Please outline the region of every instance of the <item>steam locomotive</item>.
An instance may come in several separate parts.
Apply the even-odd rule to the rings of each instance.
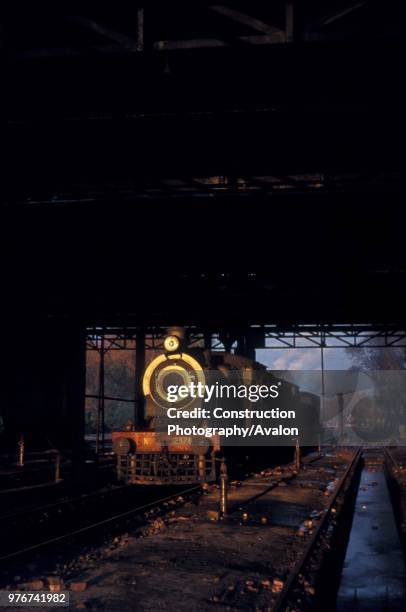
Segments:
[[[143,378],[142,386],[145,399],[145,417],[142,424],[129,427],[130,431],[116,431],[112,433],[113,451],[116,455],[118,479],[129,484],[192,484],[216,481],[219,456],[225,456],[230,465],[243,464],[259,454],[268,466],[277,453],[286,452],[286,447],[255,447],[251,444],[234,446],[219,435],[168,435],[165,425],[168,407],[190,412],[202,404],[201,399],[188,395],[168,401],[168,389],[193,386],[202,388],[209,384],[231,383],[235,386],[265,385],[269,388],[279,385],[281,390],[278,399],[278,406],[294,407],[304,428],[317,427],[319,420],[319,399],[316,395],[300,392],[298,386],[286,381],[281,381],[259,363],[246,357],[226,352],[189,348],[182,330],[177,330],[164,339],[164,350],[146,368]],[[253,406],[246,396],[237,399],[223,398],[221,404],[223,408],[232,407],[244,410]]]

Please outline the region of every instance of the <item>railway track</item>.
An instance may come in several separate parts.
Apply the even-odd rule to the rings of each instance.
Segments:
[[[101,532],[108,533],[110,528],[116,530],[131,523],[135,518],[140,518],[148,511],[155,510],[157,514],[166,510],[165,505],[172,501],[182,503],[200,492],[202,487],[177,488],[176,491],[162,497],[162,487],[153,493],[151,488],[143,492],[145,499],[149,494],[150,500],[141,504],[133,504],[140,490],[124,485],[108,491],[99,492],[40,506],[0,517],[0,536],[2,540],[2,553],[0,557],[0,564],[4,564],[24,557],[29,554],[41,553],[44,549],[57,545],[63,545],[83,537],[87,540]],[[121,496],[127,509],[117,512],[119,496]],[[35,538],[30,540],[31,529],[35,529]],[[101,504],[105,504],[104,518],[100,510]],[[98,516],[98,520],[94,521],[94,516]],[[66,530],[66,521],[70,526]],[[113,511],[115,505],[117,511]]]
[[[182,496],[186,498],[201,492],[200,485],[187,488],[187,486],[162,486],[158,487],[142,486],[117,485],[110,489],[85,493],[39,505],[10,511],[0,516],[0,539],[2,543],[0,564],[12,558],[17,558],[25,553],[38,551],[45,547],[58,542],[62,543],[79,534],[90,534],[102,526],[106,528],[122,520],[129,521],[144,511]],[[66,524],[70,526],[66,531]],[[141,498],[143,503],[139,504]]]
[[[263,508],[260,512],[266,512],[265,505],[271,503],[271,521],[267,524],[272,525],[272,514],[278,505],[278,495],[285,491],[293,495],[301,495],[300,491],[321,491],[324,511],[313,520],[314,524],[304,539],[296,541],[302,543],[303,549],[296,558],[294,566],[284,578],[282,591],[275,593],[266,590],[262,593],[268,597],[270,611],[298,609],[297,600],[306,599],[305,585],[318,583],[314,576],[324,562],[323,556],[329,540],[335,531],[337,517],[347,505],[347,491],[356,480],[355,476],[362,452],[358,449],[347,461],[341,459],[342,469],[335,466],[334,451],[329,459],[313,457],[308,458],[303,470],[297,474],[293,465],[282,467],[282,474],[258,479],[249,479],[250,483],[234,490],[234,509],[230,506],[230,516],[221,527],[221,521],[215,529],[220,540],[225,537],[224,542],[228,542],[232,531],[237,538],[249,536],[252,523],[253,537],[262,540],[267,528],[258,526],[259,521],[255,516],[255,508],[258,503]],[[142,504],[137,503],[123,511],[114,512],[103,518],[98,514],[98,519],[74,528],[70,524],[69,529],[58,533],[27,546],[16,546],[0,558],[0,563],[9,565],[20,562],[38,555],[50,557],[52,553],[48,552],[57,550],[66,558],[70,557],[73,550],[73,557],[77,559],[77,555],[82,555],[86,543],[91,542],[90,550],[97,556],[99,534],[106,540],[106,533],[113,542],[112,535],[133,532],[141,527],[142,534],[144,527],[158,518],[166,522],[165,514],[169,516],[168,527],[173,530],[173,525],[177,525],[178,532],[186,528],[185,535],[182,535],[181,542],[190,531],[192,543],[196,537],[206,540],[205,530],[210,528],[205,517],[206,510],[218,501],[218,493],[213,492],[209,495],[203,497],[198,509],[190,505],[182,509],[179,523],[176,517],[181,506],[201,492],[201,487],[197,486],[173,492],[165,496],[160,496],[146,502],[144,497]],[[132,540],[137,548],[136,558],[143,558],[143,547],[153,546],[155,556],[159,554],[161,543],[155,551],[154,535],[150,543],[146,544],[150,538]],[[74,576],[81,576],[89,570],[85,561],[82,570],[80,562],[74,562]],[[37,512],[58,512],[58,504],[52,504],[39,507]],[[337,476],[334,488],[328,491],[333,466]],[[71,500],[66,500],[63,512],[66,517],[69,508],[75,507]],[[46,575],[49,571],[36,567],[35,575]],[[246,490],[244,501],[238,501],[238,491]],[[233,596],[241,586],[229,592],[227,587],[219,589]],[[245,598],[251,594],[245,590],[255,588],[242,586]],[[120,558],[113,563],[120,573]],[[72,580],[72,574],[70,569],[65,580]],[[92,495],[92,499],[100,504],[100,497]],[[110,500],[114,500],[114,492],[107,493]],[[271,580],[272,585],[272,578],[265,577],[265,585]],[[212,562],[206,559],[205,563],[209,568]],[[281,483],[285,483],[286,489],[279,488]],[[74,543],[73,549],[68,548],[70,543]],[[170,540],[174,539],[175,534],[171,534]],[[245,526],[238,528],[242,521]],[[214,594],[217,599],[223,596]],[[319,480],[314,480],[319,473]],[[240,584],[238,577],[235,584]],[[248,520],[243,517],[248,514]],[[194,552],[193,559],[198,554]],[[299,506],[293,503],[294,508]],[[77,512],[80,506],[76,506]],[[198,533],[194,534],[196,528]]]
[[[30,453],[30,455],[38,458],[27,457],[22,465],[10,460],[6,457],[0,458],[2,460],[0,474],[0,496],[25,491],[58,485],[63,482],[68,483],[72,480],[72,466],[70,458],[55,450],[38,453]],[[114,456],[106,455],[98,458],[93,454],[87,456],[82,473],[87,474],[90,479],[94,479],[96,470],[100,479],[103,472],[115,474],[116,462]]]
[[[406,447],[385,448],[385,464],[388,483],[395,515],[404,551],[406,552]]]
[[[339,498],[343,496],[351,485],[362,456],[362,450],[359,448],[341,478],[334,493],[331,497],[323,515],[319,523],[315,528],[300,559],[299,559],[290,573],[285,583],[272,608],[272,612],[283,612],[287,610],[294,609],[298,606],[298,599],[300,600],[303,594],[303,587],[306,583],[306,575],[313,562],[313,558],[318,556],[318,549],[323,546],[323,541],[328,539],[328,533],[336,523]],[[319,564],[318,560],[314,560],[315,567]]]
[[[402,454],[400,458],[396,456],[391,448],[388,447],[384,449],[385,460],[387,461],[388,465],[392,470],[395,473],[393,474],[402,475],[404,472],[406,476],[406,451]]]
[[[37,506],[14,510],[6,514],[0,515],[0,524],[9,521],[10,525],[17,524],[21,521],[25,521],[33,516],[35,521],[43,515],[48,515],[54,513],[59,513],[65,508],[69,511],[78,506],[85,505],[90,499],[98,499],[102,500],[108,496],[115,495],[121,491],[128,488],[125,486],[119,486],[109,490],[101,491],[77,495],[70,498],[62,499]]]
[[[8,565],[14,564],[20,565],[19,574],[21,567],[21,563],[26,564],[27,560],[42,555],[44,551],[64,547],[70,543],[76,542],[83,546],[89,543],[101,533],[105,535],[111,532],[118,533],[133,526],[139,527],[148,523],[148,516],[163,516],[166,512],[175,510],[186,502],[201,494],[202,490],[200,485],[187,488],[177,486],[174,492],[172,487],[137,487],[122,485],[109,490],[89,493],[0,515],[0,536],[2,543],[0,566],[7,567],[9,575],[13,573]],[[121,511],[116,511],[119,504],[127,508]],[[138,503],[141,495],[143,503]]]
[[[60,577],[68,586],[71,580],[81,581],[90,586],[84,597],[100,601],[100,605],[106,609],[131,609],[135,601],[143,601],[147,608],[152,604],[158,579],[160,585],[158,591],[166,593],[167,605],[184,610],[169,585],[193,583],[193,589],[185,599],[188,609],[219,605],[235,609],[263,609],[276,610],[305,609],[296,605],[297,599],[307,600],[303,588],[309,585],[317,585],[318,577],[310,576],[310,571],[314,571],[315,557],[326,548],[330,537],[336,533],[335,519],[348,505],[346,496],[347,486],[356,481],[354,477],[361,451],[354,452],[346,450],[337,453],[333,450],[322,457],[308,457],[299,473],[292,464],[266,471],[230,489],[229,512],[224,521],[215,521],[213,516],[218,508],[218,492],[214,491],[203,496],[197,508],[189,504],[166,516],[162,514],[161,527],[149,533],[148,537],[126,534],[124,543],[111,550],[95,549],[91,556],[70,566]],[[312,514],[314,526],[304,535],[299,533],[300,527]],[[119,586],[135,582],[134,594]],[[114,567],[114,583],[106,578]],[[138,572],[144,577],[141,581],[137,579]],[[193,581],[195,570],[199,579]],[[291,566],[292,555],[295,563]]]

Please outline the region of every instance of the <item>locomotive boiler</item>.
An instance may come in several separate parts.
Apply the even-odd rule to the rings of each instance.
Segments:
[[[208,430],[205,417],[218,402],[214,397],[202,408],[202,398],[197,394],[186,393],[172,398],[169,391],[175,389],[217,389],[224,387],[242,390],[261,386],[272,390],[280,387],[278,405],[302,411],[308,421],[318,420],[318,397],[300,393],[296,385],[286,381],[282,382],[261,364],[249,358],[231,353],[188,347],[182,329],[165,337],[164,349],[145,369],[142,385],[145,402],[145,413],[143,422],[130,427],[130,431],[112,432],[113,449],[117,459],[117,479],[130,484],[181,484],[204,483],[216,480],[219,459],[225,456],[231,466],[248,464],[250,458],[260,455],[269,461],[279,448],[252,447],[250,443],[234,445],[216,433],[210,436],[199,433]],[[220,398],[221,410],[228,414],[248,414],[253,405],[252,400],[247,394],[240,393],[238,398],[228,396]],[[187,434],[168,434],[168,413],[199,416],[194,428],[198,433],[192,433],[192,427],[186,427]],[[249,425],[250,420],[248,415],[243,424]]]

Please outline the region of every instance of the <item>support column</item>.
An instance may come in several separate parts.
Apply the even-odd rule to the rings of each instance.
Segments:
[[[211,348],[212,335],[210,331],[206,330],[204,332],[204,347],[206,350],[210,350]]]
[[[342,392],[337,394],[338,408],[338,415],[339,443],[343,444],[344,428],[344,400]]]
[[[220,332],[219,334],[219,338],[222,343],[224,346],[226,352],[231,352],[231,350],[233,343],[235,339],[235,335],[233,333],[229,332]]]
[[[246,357],[250,359],[255,360],[255,348],[250,341],[249,336],[245,335],[241,335],[238,339],[237,343],[236,354]]]
[[[140,52],[144,50],[144,8],[139,7],[137,10],[137,43],[136,47],[138,52]]]
[[[143,376],[145,369],[145,332],[143,329],[139,329],[136,334],[136,343],[135,366],[135,395],[134,418],[134,424],[140,426],[144,425],[145,421],[145,400],[142,387]]]
[[[67,414],[70,425],[71,438],[72,442],[72,462],[73,472],[79,476],[82,472],[83,464],[85,457],[85,445],[84,441],[85,429],[85,403],[86,381],[86,332],[85,327],[76,322],[69,325],[67,344],[68,359],[66,363],[67,379],[67,386],[66,390],[67,398]]]
[[[303,38],[303,18],[302,9],[301,5],[300,0],[287,0],[285,6],[285,29],[286,41],[290,43],[295,42],[295,43],[301,41]]]

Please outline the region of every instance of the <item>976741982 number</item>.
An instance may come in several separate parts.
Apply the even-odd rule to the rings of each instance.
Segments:
[[[38,591],[33,592],[25,591],[0,591],[0,606],[20,607],[31,606],[51,607],[58,606],[69,606],[69,592],[65,591],[60,592]]]

